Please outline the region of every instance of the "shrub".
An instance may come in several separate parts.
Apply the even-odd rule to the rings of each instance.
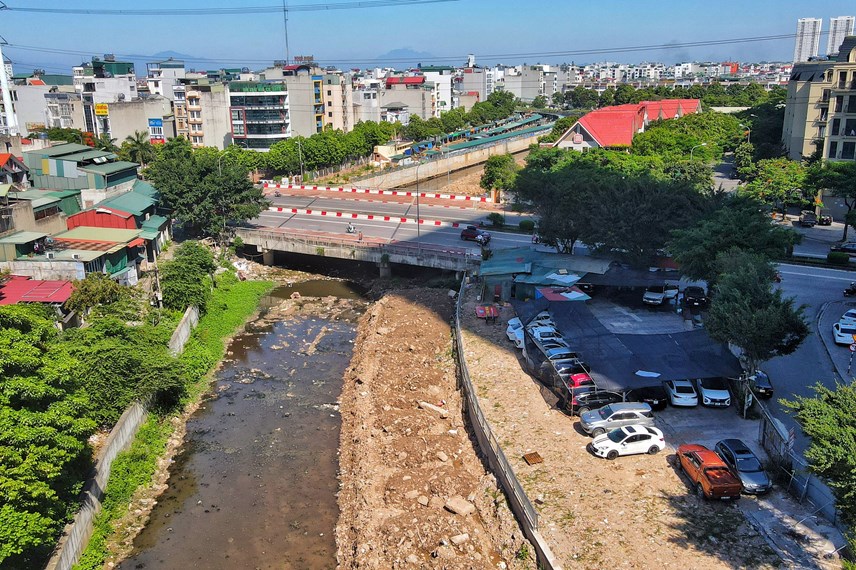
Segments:
[[[523,220],[519,222],[519,229],[524,232],[529,233],[533,232],[535,227],[534,221],[530,220]]]
[[[827,255],[827,263],[834,265],[849,265],[849,255],[844,252],[829,252]]]
[[[490,221],[493,226],[503,226],[505,222],[505,218],[504,215],[498,212],[492,212],[486,216],[489,222]]]

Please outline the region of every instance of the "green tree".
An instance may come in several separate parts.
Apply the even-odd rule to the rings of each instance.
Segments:
[[[516,163],[514,157],[510,154],[490,156],[485,164],[483,173],[480,180],[480,187],[486,190],[506,190],[513,187],[515,178],[519,168]]]
[[[774,270],[768,258],[762,254],[748,252],[735,248],[717,255],[719,274],[715,285],[713,298],[705,323],[706,329],[713,339],[734,344],[742,349],[749,370],[755,370],[762,361],[794,352],[808,334],[809,330],[804,314],[804,307],[795,307],[793,298],[784,298],[780,289],[771,287]]]
[[[533,99],[532,106],[536,109],[542,109],[546,108],[547,104],[547,100],[546,96],[542,95],[538,95]]]
[[[107,305],[115,303],[129,297],[130,293],[129,289],[121,285],[107,275],[100,273],[87,273],[85,279],[74,281],[72,294],[65,303],[65,308],[84,316],[94,307],[101,305]]]
[[[213,273],[216,267],[212,253],[204,246],[194,241],[184,242],[176,251],[173,260],[162,264],[162,277],[161,282],[164,305],[169,308],[183,311],[186,307],[193,305],[197,306],[201,313],[205,313],[211,294],[211,289],[214,284]]]
[[[775,207],[781,207],[783,219],[787,211],[788,204],[804,204],[810,197],[805,187],[806,177],[805,168],[798,162],[783,158],[761,160],[756,165],[756,172],[754,178],[741,189],[741,193],[753,197],[759,201]]]
[[[715,259],[718,253],[736,247],[762,254],[769,259],[779,259],[785,257],[801,239],[801,235],[790,229],[772,225],[768,217],[760,211],[758,202],[750,198],[732,197],[723,202],[719,207],[692,226],[672,232],[672,238],[667,247],[680,266],[683,274],[692,279],[714,282],[717,274]]]
[[[128,135],[119,150],[120,154],[126,154],[128,160],[139,164],[144,167],[155,158],[156,154],[153,146],[149,139],[149,134],[145,131],[135,131],[133,135]]]
[[[856,163],[848,161],[846,162],[830,162],[816,163],[809,168],[806,177],[806,183],[813,193],[819,195],[824,191],[828,191],[831,195],[842,199],[847,208],[848,217],[856,205]],[[849,224],[845,224],[842,240],[847,240]]]
[[[116,145],[116,139],[110,137],[109,133],[102,133],[94,140],[95,147],[101,150],[112,153],[118,153],[119,149]]]
[[[553,93],[551,100],[552,103],[555,107],[562,108],[565,106],[565,99],[563,93],[559,91]]]
[[[187,226],[193,234],[205,236],[221,236],[228,221],[241,222],[256,217],[268,204],[259,188],[254,188],[248,177],[247,168],[214,149],[202,149],[194,152],[186,139],[179,137],[170,140],[165,144],[160,157],[149,166],[147,174],[159,191],[166,206],[172,209],[176,218]]]
[[[755,153],[754,145],[748,142],[743,142],[736,147],[734,153],[734,163],[738,176],[741,180],[746,181],[754,177],[756,173],[756,166],[753,158]]]
[[[813,388],[815,394],[811,397],[797,396],[791,401],[782,400],[783,404],[794,412],[794,416],[805,434],[811,438],[811,442],[805,454],[813,471],[823,478],[836,497],[836,505],[844,515],[845,519],[852,523],[856,518],[856,455],[853,451],[856,446],[856,384],[837,384],[834,390],[817,383]]]
[[[616,90],[612,87],[608,87],[599,95],[599,101],[598,106],[600,107],[611,106],[615,104]]]

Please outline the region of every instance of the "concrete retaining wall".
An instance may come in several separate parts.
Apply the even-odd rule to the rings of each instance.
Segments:
[[[171,353],[175,356],[181,353],[193,329],[197,326],[199,319],[199,312],[197,306],[189,306],[186,310],[182,318],[171,337],[168,345]]]
[[[479,148],[475,150],[415,164],[386,170],[377,175],[351,181],[362,187],[395,188],[414,183],[418,180],[423,180],[446,174],[450,171],[454,171],[484,163],[491,156],[499,154],[514,153],[524,151],[540,137],[550,131],[548,129],[543,132],[517,139],[505,139],[491,146]]]

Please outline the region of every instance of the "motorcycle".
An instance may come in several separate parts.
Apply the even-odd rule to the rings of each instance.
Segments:
[[[356,231],[356,227],[352,224],[349,223],[347,227],[346,232],[349,234],[355,234],[357,230]]]
[[[775,282],[777,283],[781,283],[782,281],[782,277],[781,273],[777,271],[775,274],[774,279]]]
[[[539,235],[537,234],[533,234],[532,238],[532,242],[533,244],[537,244],[541,243],[541,239]]]
[[[856,295],[856,282],[851,282],[849,286],[843,291],[844,296],[852,296]]]
[[[281,194],[279,190],[276,190],[273,195],[276,197],[281,197]]]

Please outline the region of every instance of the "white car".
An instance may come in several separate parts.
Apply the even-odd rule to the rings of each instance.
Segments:
[[[651,285],[646,288],[646,290],[643,296],[643,303],[650,305],[657,306],[661,305],[665,302],[676,298],[678,293],[678,287],[671,285]]]
[[[854,335],[856,335],[856,323],[843,322],[839,322],[834,324],[832,328],[834,340],[836,344],[848,345],[856,342],[854,339]]]
[[[506,331],[507,338],[518,348],[522,348],[523,344],[523,325],[521,321],[517,316],[508,321],[508,325]]]
[[[550,315],[548,311],[542,311],[535,316],[529,323],[529,326],[546,326],[555,327],[555,323]]]
[[[850,309],[842,315],[839,321],[841,323],[856,324],[856,309]]]
[[[653,455],[665,449],[665,444],[663,432],[657,428],[640,425],[632,425],[618,428],[594,438],[588,445],[588,450],[597,456],[612,460],[621,455],[641,454],[645,453]]]
[[[534,327],[529,329],[529,333],[534,339],[539,341],[556,339],[557,340],[563,340],[562,335],[552,327]]]
[[[698,405],[698,395],[692,383],[688,380],[671,380],[663,383],[672,405],[682,407],[693,407]]]
[[[696,380],[696,386],[703,405],[711,407],[728,407],[731,402],[731,397],[726,380],[720,377],[710,377]]]

